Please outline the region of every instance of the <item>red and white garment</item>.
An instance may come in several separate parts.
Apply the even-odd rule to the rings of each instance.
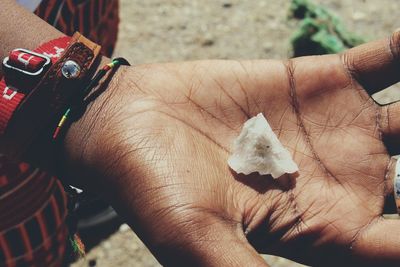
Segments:
[[[13,162],[0,154],[0,267],[62,266],[65,253],[67,237],[67,229],[65,221],[67,212],[67,200],[60,181],[53,176],[28,164],[19,162]],[[33,12],[38,16],[67,35],[71,35],[77,30],[93,41],[101,45],[103,54],[110,56],[116,41],[118,26],[118,0],[22,0],[16,1]],[[0,96],[14,100],[14,104],[9,101],[0,103],[0,109],[11,113],[24,96],[21,91],[12,95],[13,91],[6,89],[4,82]],[[7,115],[0,118],[0,125],[6,126],[9,119]],[[53,51],[37,49],[38,53],[46,51],[52,54],[58,54],[54,45]]]
[[[67,226],[65,222],[67,214],[67,198],[62,185],[57,178],[26,163],[12,161],[2,154],[0,156],[0,266],[12,267],[21,266],[60,266],[63,260],[67,241]],[[2,78],[0,84],[0,139],[13,113],[25,96],[35,86],[27,81],[21,85],[26,88],[9,87]],[[32,54],[15,50],[10,52],[8,63],[24,71],[34,72],[42,67],[44,58]],[[62,53],[69,43],[70,37],[62,37],[43,44],[33,52],[46,55],[54,63],[61,57]]]

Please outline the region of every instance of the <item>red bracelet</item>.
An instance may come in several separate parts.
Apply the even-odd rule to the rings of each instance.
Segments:
[[[0,82],[0,92],[2,92],[0,99],[0,134],[3,134],[15,110],[27,94],[35,87],[37,83],[52,63],[54,64],[60,58],[67,47],[71,38],[66,36],[48,42],[31,51],[23,49],[16,49],[12,51],[8,57],[4,59],[3,64],[4,72],[12,71],[20,75],[13,75],[14,79],[5,76]]]

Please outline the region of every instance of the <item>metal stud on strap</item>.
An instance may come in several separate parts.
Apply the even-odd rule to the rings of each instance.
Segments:
[[[71,79],[76,78],[79,76],[81,69],[79,65],[75,61],[71,60],[67,60],[63,65],[61,69],[61,71],[64,77],[68,79]]]

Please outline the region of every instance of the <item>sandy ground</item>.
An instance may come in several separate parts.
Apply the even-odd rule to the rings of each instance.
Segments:
[[[228,1],[216,0],[148,0],[144,1],[132,0],[121,0],[121,22],[119,39],[115,55],[123,55],[135,64],[159,62],[204,59],[208,58],[231,59],[284,58],[290,57],[291,53],[289,39],[298,22],[287,19],[290,1],[254,0],[241,1],[235,0]],[[316,0],[329,7],[342,17],[348,28],[371,40],[387,36],[398,28],[398,0]],[[106,267],[113,266],[142,266],[147,267],[160,266],[154,258],[126,225],[122,225],[115,233],[109,236],[90,250],[86,257],[72,265],[73,267],[94,266]],[[376,98],[381,102],[389,102],[400,98],[400,87],[394,87],[381,93]],[[284,267],[299,265],[277,257],[268,256],[267,260],[271,266]]]

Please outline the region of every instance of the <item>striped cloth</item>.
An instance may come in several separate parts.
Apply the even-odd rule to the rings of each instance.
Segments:
[[[63,266],[69,232],[66,224],[67,216],[67,196],[60,181],[55,177],[50,175],[44,171],[25,163],[12,162],[3,155],[0,155],[0,267],[58,267]],[[104,55],[110,56],[114,48],[117,36],[118,22],[118,0],[43,0],[34,12],[49,23],[67,35],[71,35],[77,30],[93,41],[102,45]]]
[[[3,155],[0,159],[1,164],[0,169],[0,243],[0,266],[14,267],[25,266],[60,266],[64,255],[67,236],[67,228],[65,221],[67,214],[67,200],[66,195],[60,182],[54,177],[44,172],[25,163],[16,163],[8,161]]]
[[[35,14],[42,18],[50,24],[58,29],[62,32],[70,36],[77,30],[92,41],[102,45],[102,53],[110,57],[116,43],[119,19],[118,12],[119,4],[117,0],[43,0],[40,5],[35,11]]]

